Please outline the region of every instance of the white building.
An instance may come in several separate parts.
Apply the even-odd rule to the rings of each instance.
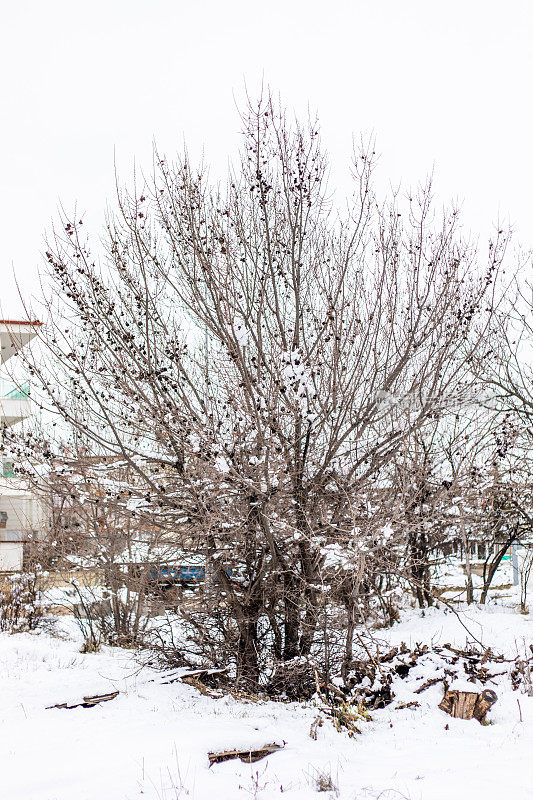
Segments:
[[[21,570],[23,562],[24,544],[39,531],[43,524],[43,514],[39,503],[26,489],[22,480],[15,473],[16,466],[10,459],[2,458],[0,474],[0,572],[11,572]],[[0,426],[10,427],[24,421],[31,413],[31,402],[29,398],[29,387],[24,381],[16,384],[5,379],[3,370],[0,379]],[[36,335],[37,322],[0,320],[0,368]]]

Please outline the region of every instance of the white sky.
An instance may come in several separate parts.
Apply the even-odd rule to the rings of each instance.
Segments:
[[[237,2],[233,0],[92,0],[82,3],[71,0],[3,0],[0,28],[0,175],[0,313],[12,319],[21,313],[13,269],[26,297],[40,295],[38,276],[44,233],[50,226],[60,202],[97,222],[106,202],[113,197],[115,149],[121,175],[129,177],[134,156],[139,167],[150,167],[152,139],[169,155],[186,141],[193,154],[204,151],[218,173],[239,145],[235,98],[242,99],[245,80],[252,95],[258,90],[262,77],[289,107],[301,113],[309,106],[320,114],[324,142],[339,176],[347,165],[353,134],[375,132],[381,157],[380,172],[394,183],[414,184],[434,167],[439,199],[461,199],[467,225],[487,236],[492,222],[509,217],[522,244],[532,246],[533,188],[532,128],[533,4],[530,0],[447,0],[357,0]]]

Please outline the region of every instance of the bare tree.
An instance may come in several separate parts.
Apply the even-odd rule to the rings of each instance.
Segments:
[[[522,431],[530,441],[533,431],[533,407],[531,349],[533,338],[533,288],[529,282],[523,280],[524,267],[530,266],[522,256],[520,267],[516,273],[512,284],[507,287],[504,302],[500,307],[489,330],[490,334],[473,359],[474,369],[479,379],[483,381],[486,389],[485,405],[500,411],[510,427],[520,421]],[[513,443],[516,449],[519,443],[515,435]],[[502,440],[502,446],[508,449],[509,444]],[[527,253],[527,262],[531,258]]]
[[[497,457],[508,461],[507,469],[495,489],[491,505],[491,511],[499,541],[492,558],[485,563],[482,603],[486,599],[488,588],[501,561],[513,544],[530,542],[533,531],[533,509],[531,501],[533,466],[531,460],[533,429],[533,407],[531,353],[533,341],[533,290],[530,282],[524,279],[524,269],[529,267],[531,254],[521,255],[520,263],[512,282],[506,289],[505,298],[494,317],[485,342],[472,359],[473,370],[483,388],[482,405],[493,413],[497,421],[494,425]]]
[[[379,205],[372,188],[373,150],[357,153],[353,165],[355,191],[344,214],[334,209],[327,187],[327,167],[315,121],[291,124],[268,95],[242,116],[244,149],[224,188],[211,185],[206,168],[193,169],[186,154],[174,164],[156,153],[154,177],[130,193],[120,189],[117,212],[109,215],[100,262],[91,252],[81,219],[64,219],[46,254],[54,290],[41,340],[51,355],[45,366],[34,358],[27,363],[62,422],[91,444],[92,454],[122,458],[143,487],[143,501],[153,514],[185,520],[187,543],[205,554],[210,575],[208,608],[227,609],[226,632],[235,637],[238,674],[252,686],[275,663],[311,655],[323,607],[322,571],[327,544],[354,538],[353,506],[383,479],[390,462],[408,438],[467,394],[471,380],[469,362],[478,350],[491,317],[493,282],[505,248],[504,236],[490,245],[487,267],[478,269],[476,250],[459,236],[457,210],[435,214],[430,183],[400,203],[398,197]],[[358,556],[352,566],[356,576],[361,562]]]

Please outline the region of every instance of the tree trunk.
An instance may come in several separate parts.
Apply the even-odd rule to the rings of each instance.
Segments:
[[[490,563],[487,575],[486,572],[486,564],[485,567],[483,577],[483,589],[481,594],[480,603],[485,604],[488,592],[489,589],[495,574],[504,556],[511,545],[515,541],[515,537],[513,536],[502,546]]]
[[[346,609],[348,618],[347,623],[346,635],[343,661],[341,669],[341,674],[344,681],[346,681],[353,658],[353,640],[355,629],[355,604],[351,595],[346,605]]]
[[[246,620],[240,627],[238,644],[237,661],[237,666],[238,680],[251,689],[256,689],[258,684],[259,676],[259,668],[257,652],[257,620]]]
[[[284,592],[285,615],[284,626],[284,637],[283,660],[287,661],[299,655],[299,637],[300,625],[299,594],[296,584],[296,579],[291,575],[286,575],[285,579]]]
[[[411,574],[415,589],[415,593],[420,609],[431,606],[433,599],[431,593],[431,579],[428,558],[428,548],[427,538],[423,532],[420,532],[415,529],[410,535],[409,539],[410,559],[411,564],[410,568]]]
[[[466,598],[467,604],[471,604],[474,600],[473,589],[472,574],[470,560],[469,544],[464,519],[464,512],[461,504],[459,505],[462,540],[465,556],[466,586]]]

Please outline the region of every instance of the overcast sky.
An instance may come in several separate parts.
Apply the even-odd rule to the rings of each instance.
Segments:
[[[22,311],[13,279],[14,270],[25,297],[38,296],[44,232],[50,228],[60,203],[85,213],[94,224],[113,193],[115,152],[121,175],[128,177],[134,157],[139,167],[149,167],[152,140],[170,155],[186,141],[194,154],[203,151],[219,172],[239,145],[239,121],[234,104],[242,100],[245,81],[253,95],[263,80],[297,113],[316,109],[321,120],[323,139],[333,161],[333,174],[341,175],[351,150],[352,135],[375,133],[381,158],[379,172],[393,183],[414,184],[434,168],[439,200],[460,199],[467,225],[486,237],[497,218],[511,220],[518,238],[528,247],[533,243],[533,162],[532,153],[533,1],[449,0],[445,3],[428,0],[321,0],[270,0],[261,3],[207,0],[91,0],[82,4],[73,0],[18,0],[3,4],[0,31],[1,84],[0,312],[10,319]]]

